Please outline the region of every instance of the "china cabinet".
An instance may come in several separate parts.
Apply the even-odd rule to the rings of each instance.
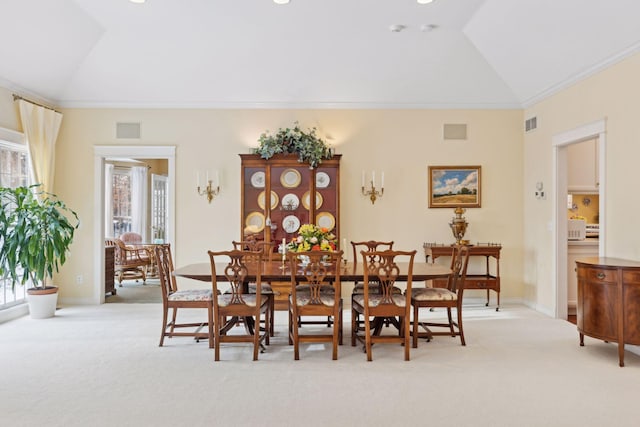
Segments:
[[[302,224],[313,223],[331,230],[335,235],[338,243],[340,234],[340,177],[339,170],[341,155],[334,155],[332,159],[325,160],[314,170],[306,163],[299,163],[297,154],[278,155],[266,160],[255,154],[240,154],[241,160],[241,227],[240,234],[243,239],[251,237],[261,240],[275,242],[273,258],[279,257],[278,248],[283,239],[289,241],[296,236],[299,228]],[[290,283],[271,283],[277,294],[275,305],[276,310],[286,310]]]

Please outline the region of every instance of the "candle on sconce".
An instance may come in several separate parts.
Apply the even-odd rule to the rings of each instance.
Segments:
[[[365,185],[365,173],[363,169],[362,174],[362,187],[366,186]]]
[[[286,257],[286,240],[284,237],[282,240],[282,260],[284,261]]]
[[[375,171],[372,171],[372,186],[375,187]]]
[[[200,178],[199,171],[196,171],[196,181],[197,187],[200,187]]]
[[[347,239],[345,238],[343,238],[343,245],[342,249],[344,253],[344,257],[346,260],[347,256]]]
[[[381,188],[384,188],[384,172],[382,172],[381,175]]]
[[[215,183],[218,188],[220,182],[219,179],[219,174],[217,170],[215,173],[215,177],[216,181]]]

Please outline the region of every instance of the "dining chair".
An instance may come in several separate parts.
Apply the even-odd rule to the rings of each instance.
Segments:
[[[210,260],[213,296],[214,326],[213,330],[214,336],[215,361],[220,361],[220,342],[253,342],[253,361],[258,360],[258,353],[260,349],[264,350],[262,343],[269,344],[269,332],[267,327],[262,334],[260,324],[262,315],[267,316],[269,311],[269,301],[268,296],[262,293],[261,275],[263,266],[262,253],[235,249],[230,251],[208,252]],[[256,293],[248,293],[246,289],[246,278],[250,267],[255,273]],[[230,329],[243,322],[246,334],[226,334]],[[220,287],[221,283],[228,283],[230,288],[223,293]]]
[[[404,357],[406,361],[410,360],[410,303],[412,287],[413,267],[416,251],[407,251],[387,250],[383,251],[360,251],[364,266],[363,293],[352,296],[352,330],[351,343],[354,347],[357,340],[363,343],[367,354],[367,360],[372,362],[372,343],[399,343],[404,345]],[[397,318],[398,328],[398,336],[384,335],[376,325],[385,318]],[[394,289],[400,273],[400,269],[397,263],[401,261],[407,261],[406,294],[397,293]],[[359,315],[363,316],[362,327],[356,320]]]
[[[372,253],[377,251],[392,250],[393,248],[394,241],[387,242],[383,241],[368,240],[359,242],[350,241],[352,247],[354,264],[360,259],[360,252],[364,251],[368,253]],[[354,295],[361,294],[363,293],[364,287],[363,283],[355,282],[352,294],[352,300]],[[375,281],[370,284],[370,292],[379,292],[379,286]],[[369,262],[377,262],[377,259],[369,257]],[[356,317],[356,322],[361,325],[360,319]],[[385,325],[389,326],[390,322],[385,320]],[[398,288],[396,288],[395,292],[403,292]]]
[[[162,292],[163,312],[162,331],[159,346],[163,346],[165,337],[184,336],[195,337],[196,341],[205,338],[209,340],[209,347],[213,349],[213,298],[211,289],[178,290],[176,278],[173,274],[174,268],[171,252],[170,244],[155,246],[158,273]],[[191,308],[206,309],[208,314],[208,321],[197,323],[176,323],[178,308]],[[195,328],[195,331],[181,332],[176,332],[175,328]],[[171,321],[167,323],[169,309],[173,309]],[[207,326],[207,332],[200,331]]]
[[[462,320],[462,309],[463,295],[469,257],[469,246],[454,246],[452,250],[451,273],[448,277],[446,288],[414,288],[410,299],[413,310],[413,320],[412,327],[413,347],[417,348],[419,338],[426,338],[428,342],[435,336],[459,336],[462,346],[466,345],[464,336]],[[432,322],[419,320],[419,310],[424,307],[429,308],[443,307],[447,309],[448,322]],[[452,319],[452,308],[456,308],[457,316],[457,322]],[[432,331],[432,327],[447,328],[449,331]],[[424,332],[419,332],[419,327],[423,328]]]
[[[291,276],[291,294],[289,298],[289,343],[294,345],[294,359],[299,361],[300,343],[332,342],[332,359],[337,361],[338,353],[338,346],[342,340],[342,328],[343,324],[340,271],[340,262],[344,251],[331,252],[317,251],[291,252],[287,254]],[[303,327],[312,324],[326,324],[326,320],[313,322],[305,321],[304,318],[315,317],[332,317],[332,334],[326,334],[315,332],[309,332],[311,328]],[[304,265],[298,266],[299,256],[307,256],[310,261]],[[298,279],[301,275],[303,279]]]
[[[267,242],[254,239],[246,239],[248,240],[236,241],[232,241],[233,248],[236,250],[242,250],[262,253],[262,260],[269,263],[272,259],[273,249],[277,243],[273,242]],[[262,294],[268,296],[269,300],[269,314],[265,320],[266,324],[269,329],[270,336],[274,337],[275,330],[274,326],[275,308],[275,293],[270,283],[262,281]],[[256,293],[256,287],[255,283],[249,283],[248,286],[249,293]]]

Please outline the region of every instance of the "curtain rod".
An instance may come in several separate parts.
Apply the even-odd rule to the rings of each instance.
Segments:
[[[23,100],[30,103],[44,108],[49,109],[60,114],[62,114],[62,113],[54,108],[38,103],[28,99],[16,94],[13,94],[13,99],[14,101],[19,100]]]

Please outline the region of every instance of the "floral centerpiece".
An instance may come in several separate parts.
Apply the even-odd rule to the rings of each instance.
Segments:
[[[336,236],[326,228],[311,224],[303,224],[298,231],[298,236],[290,241],[287,246],[288,250],[294,252],[317,251],[335,251],[336,247]]]

